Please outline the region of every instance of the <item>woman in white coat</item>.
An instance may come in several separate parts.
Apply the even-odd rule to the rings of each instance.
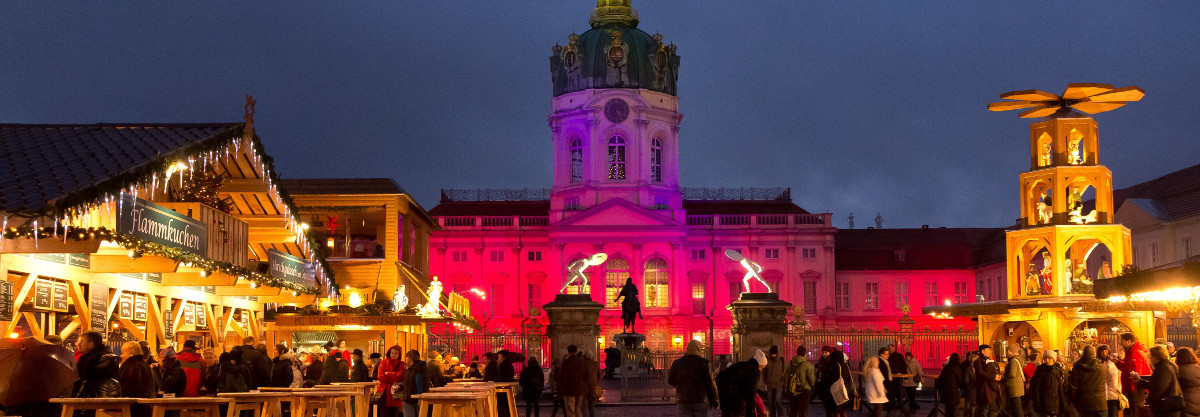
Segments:
[[[866,363],[863,370],[864,399],[872,417],[878,417],[882,416],[883,407],[888,401],[884,384],[884,378],[879,366],[879,356],[872,356]]]

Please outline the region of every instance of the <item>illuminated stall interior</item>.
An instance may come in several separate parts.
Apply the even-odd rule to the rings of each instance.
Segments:
[[[218,349],[240,343],[241,336],[262,336],[263,303],[308,303],[334,287],[333,277],[316,242],[308,238],[287,193],[277,187],[271,160],[253,129],[253,102],[248,103],[245,123],[175,124],[0,125],[0,215],[4,232],[0,244],[0,321],[9,337],[60,337],[70,342],[83,331],[101,331],[112,346],[128,340],[146,340],[154,350],[190,338]],[[298,265],[290,276],[269,270],[279,256],[291,259]]]

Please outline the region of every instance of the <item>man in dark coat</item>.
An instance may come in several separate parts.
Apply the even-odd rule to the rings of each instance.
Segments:
[[[762,370],[767,365],[766,356],[759,350],[755,356],[745,361],[735,363],[719,373],[715,380],[717,388],[722,417],[741,417],[753,415],[753,408],[755,404],[754,398]]]
[[[1084,416],[1104,415],[1107,413],[1106,368],[1102,367],[1095,355],[1095,348],[1089,345],[1084,348],[1081,358],[1073,364],[1067,383],[1066,392],[1077,412]]]
[[[188,379],[186,372],[183,370],[177,357],[169,356],[162,359],[161,372],[161,389],[166,393],[170,393],[181,398],[186,396]]]
[[[567,354],[555,375],[556,390],[558,395],[563,398],[566,417],[577,417],[582,415],[581,410],[586,407],[587,398],[591,385],[596,383],[596,375],[589,375],[587,361],[580,355],[575,344],[567,347]]]
[[[272,361],[270,387],[287,387],[291,386],[293,379],[293,367],[292,356],[288,354],[288,349],[285,345],[279,344],[275,346],[276,356]]]
[[[698,340],[691,340],[688,344],[684,355],[672,363],[668,375],[668,383],[676,389],[676,402],[680,416],[709,416],[709,408],[718,408],[719,404],[717,396],[715,383],[709,369],[709,362],[701,356],[702,346]]]
[[[366,365],[363,361],[363,351],[360,349],[353,349],[351,357],[353,362],[350,366],[350,373],[349,382],[370,382],[369,371]]]
[[[1056,365],[1057,352],[1046,348],[1043,357],[1043,363],[1037,367],[1027,392],[1034,412],[1041,416],[1053,416],[1064,414],[1067,410],[1065,393],[1063,387],[1064,374],[1062,368]]]
[[[335,383],[340,383],[349,382],[349,366],[346,362],[343,355],[341,355],[339,351],[335,350],[328,355],[319,381],[321,385],[327,385]]]
[[[898,380],[893,376],[903,374],[909,374],[910,372],[907,368],[907,363],[901,353],[896,350],[894,345],[889,345],[888,369],[890,374],[885,381],[885,388],[888,394],[889,404],[893,409],[898,409],[902,403],[902,381]]]
[[[432,385],[430,373],[425,361],[420,360],[420,355],[418,351],[414,350],[410,350],[405,355],[406,369],[403,376],[403,385],[402,398],[404,402],[403,411],[403,416],[417,416],[417,411],[418,399],[411,397],[415,395],[428,392]]]
[[[115,355],[111,355],[107,347],[103,342],[102,335],[94,330],[82,334],[76,343],[77,352],[84,352],[79,356],[76,368],[79,379],[74,390],[75,396],[81,398],[106,397],[121,397],[120,385],[113,379],[118,375],[119,365],[119,360]]]
[[[243,345],[234,348],[234,350],[241,350],[241,355],[240,364],[246,367],[251,377],[246,381],[249,389],[256,389],[260,386],[269,386],[271,379],[271,361],[266,355],[255,348],[255,337],[248,336],[243,339]]]
[[[615,341],[614,346],[610,346],[604,349],[603,351],[605,355],[604,362],[605,367],[604,372],[604,378],[609,379],[613,378],[615,370],[621,365],[621,353],[619,349],[615,347]]]
[[[514,355],[510,352],[506,350],[501,350],[497,353],[499,358],[498,369],[498,382],[514,382],[516,375],[512,358]]]
[[[980,417],[994,417],[998,415],[1001,408],[1002,398],[1000,383],[1002,376],[996,363],[992,358],[993,351],[989,345],[980,345],[979,350],[979,356],[972,365],[975,373],[974,388],[976,392],[976,400],[977,412]]]

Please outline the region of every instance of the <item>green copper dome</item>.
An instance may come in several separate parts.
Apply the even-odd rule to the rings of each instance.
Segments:
[[[592,12],[590,20],[592,28],[580,35],[571,34],[566,45],[555,45],[550,60],[555,96],[589,89],[606,88],[640,88],[676,95],[679,59],[674,44],[664,44],[661,35],[650,35],[637,28],[638,19],[636,10],[631,7],[628,0],[598,0],[597,8]]]

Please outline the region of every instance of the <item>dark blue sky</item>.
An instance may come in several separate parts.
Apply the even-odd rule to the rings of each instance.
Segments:
[[[862,228],[880,211],[887,227],[1009,225],[1018,215],[1017,174],[1028,167],[1028,122],[1010,113],[988,113],[986,104],[1005,91],[1036,88],[1058,93],[1071,81],[1142,86],[1148,94],[1143,101],[1099,116],[1101,162],[1111,168],[1118,188],[1200,163],[1200,24],[1200,2],[965,2],[960,0],[907,2],[685,1],[635,1],[644,31],[662,33],[682,57],[679,82],[682,109],[681,174],[685,186],[791,186],[795,202],[810,211],[834,211],[838,227],[854,212]],[[258,98],[257,129],[285,177],[387,176],[398,181],[428,209],[436,204],[439,188],[546,187],[550,181],[550,133],[546,124],[551,90],[547,56],[572,32],[584,32],[594,1],[525,1],[231,2],[6,2],[0,11],[0,121],[14,123],[195,122],[241,120],[244,93]]]

